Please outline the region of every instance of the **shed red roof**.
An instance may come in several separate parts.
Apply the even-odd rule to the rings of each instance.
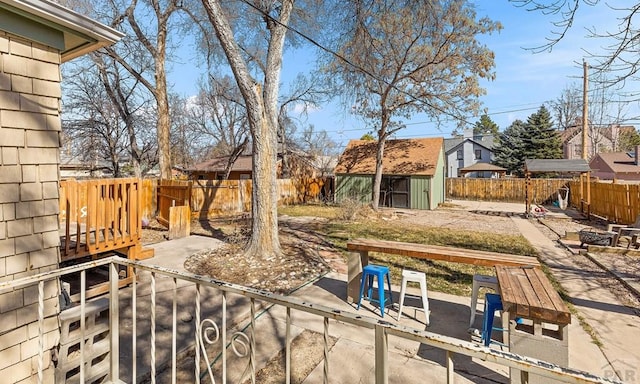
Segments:
[[[422,175],[433,176],[436,171],[436,167],[443,148],[443,138],[423,138],[421,139],[409,139],[387,140],[385,146],[383,162],[383,173],[393,175]],[[375,174],[377,141],[351,140],[342,154],[335,169],[335,174]]]

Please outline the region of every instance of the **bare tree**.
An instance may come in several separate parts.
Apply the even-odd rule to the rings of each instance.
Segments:
[[[298,75],[286,94],[281,99],[278,116],[278,140],[282,157],[282,177],[289,177],[291,173],[290,155],[296,156],[296,151],[299,147],[297,144],[298,137],[295,136],[299,126],[305,123],[305,119],[310,108],[318,107],[322,102],[327,100],[330,96],[330,92],[319,76],[310,76]],[[314,127],[310,127],[312,131]]]
[[[244,105],[244,101],[234,80],[228,76],[217,78],[210,75],[207,84],[200,84],[200,90],[189,109],[189,114],[192,128],[200,137],[203,145],[213,148],[211,154],[219,156],[228,156],[238,148],[250,134],[248,129],[246,109]]]
[[[106,64],[101,56],[91,56],[91,59],[77,61],[71,66],[66,66],[67,75],[64,82],[65,98],[64,108],[66,119],[63,127],[66,140],[79,150],[77,155],[94,165],[99,161],[106,161],[113,175],[119,177],[130,172],[120,168],[126,163],[130,164],[135,176],[139,177],[157,164],[155,139],[149,137],[151,123],[155,123],[155,112],[149,110],[149,100],[145,98],[148,94],[138,92],[137,82],[125,73],[119,72],[117,67]]]
[[[582,90],[574,83],[563,89],[560,96],[555,100],[549,103],[555,118],[556,125],[559,130],[564,130],[576,125],[580,121],[582,112]]]
[[[434,117],[451,116],[466,122],[463,116],[479,109],[478,97],[485,92],[479,85],[479,78],[493,79],[494,55],[488,48],[477,41],[476,36],[499,30],[501,26],[485,17],[477,20],[473,5],[461,0],[424,2],[371,0],[359,2],[345,12],[344,23],[348,25],[350,19],[356,23],[338,51],[339,56],[332,60],[329,72],[340,80],[351,101],[355,100],[355,111],[372,124],[377,134],[376,170],[372,194],[372,208],[378,208],[385,142],[393,134],[404,127],[401,118],[408,118],[415,113],[422,112]]]
[[[66,116],[73,116],[63,119],[63,131],[66,142],[65,146],[72,148],[72,155],[91,165],[92,170],[102,164],[107,167],[114,177],[121,177],[120,166],[121,161],[126,155],[126,129],[114,105],[110,102],[102,85],[95,66],[88,68],[80,66],[73,76],[67,76],[71,81],[67,82],[65,92],[67,101],[63,106]]]
[[[588,127],[587,137],[588,141],[588,152],[587,157],[590,159],[598,153],[618,150],[621,133],[621,126],[627,118],[626,111],[628,103],[619,97],[615,88],[603,86],[609,80],[603,79],[604,75],[600,72],[593,81],[594,86],[589,90]],[[581,126],[582,115],[583,91],[573,84],[563,90],[559,98],[549,104],[555,113],[556,124],[561,131],[572,127],[576,129]],[[579,134],[580,130],[575,130],[575,134]]]
[[[108,64],[102,54],[95,54],[90,55],[91,59],[96,65],[100,81],[104,89],[109,101],[118,113],[125,126],[129,141],[129,153],[135,177],[142,177],[142,171],[141,165],[142,151],[138,144],[138,140],[135,125],[135,114],[139,108],[144,107],[144,104],[132,107],[133,102],[136,98],[136,89],[139,82],[134,79],[131,86],[127,87],[128,82],[123,79],[117,67],[111,58],[107,57]]]
[[[247,108],[247,116],[253,144],[252,212],[253,216],[252,234],[245,252],[254,257],[272,258],[282,253],[278,236],[277,209],[277,190],[276,175],[278,96],[283,53],[286,34],[294,4],[293,0],[286,0],[275,2],[266,2],[246,3],[252,6],[244,12],[256,12],[264,22],[268,38],[262,83],[258,82],[250,73],[246,57],[238,44],[227,15],[218,0],[203,0],[204,7],[226,56]]]
[[[629,2],[629,6],[619,7],[614,7],[608,4],[604,4],[619,15],[617,29],[601,32],[592,27],[587,32],[588,37],[602,39],[606,42],[603,46],[603,52],[586,52],[590,57],[590,66],[597,72],[610,73],[602,80],[606,80],[605,86],[618,85],[623,85],[627,82],[637,79],[640,68],[640,58],[637,54],[637,39],[640,32],[640,24],[637,19],[640,15],[640,2]],[[535,51],[551,50],[566,34],[573,25],[575,20],[579,13],[580,5],[595,6],[604,2],[600,0],[508,0],[513,3],[530,11],[538,11],[556,18],[553,22],[556,29],[551,31],[552,36],[547,38],[547,43],[534,48]]]

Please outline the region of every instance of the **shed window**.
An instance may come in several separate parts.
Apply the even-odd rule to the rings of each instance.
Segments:
[[[482,159],[482,151],[480,149],[476,149],[478,150],[475,150],[475,159],[478,160],[478,159]]]
[[[457,150],[457,160],[462,160],[464,159],[463,150],[461,149],[459,150]]]

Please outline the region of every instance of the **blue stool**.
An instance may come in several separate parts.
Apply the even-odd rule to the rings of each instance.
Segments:
[[[484,312],[482,334],[482,341],[485,346],[489,346],[491,342],[491,335],[493,330],[498,330],[502,331],[503,328],[493,326],[495,311],[503,310],[503,308],[500,296],[497,294],[490,293],[486,293],[485,295]]]
[[[388,305],[393,305],[389,269],[387,266],[369,264],[363,268],[359,298],[357,309],[359,310],[364,293],[365,286],[368,282],[368,291],[367,298],[370,302],[379,303],[381,315],[384,318],[384,308]],[[377,276],[378,294],[378,298],[374,299],[372,293],[373,278]],[[385,275],[389,294],[389,298],[388,303],[384,287],[384,283]]]

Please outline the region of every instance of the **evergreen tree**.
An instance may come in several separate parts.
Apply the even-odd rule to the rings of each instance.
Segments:
[[[492,135],[497,138],[499,134],[499,127],[486,113],[480,116],[480,120],[476,122],[473,128],[473,135]]]
[[[525,135],[526,125],[522,120],[515,120],[503,133],[498,135],[496,143],[494,147],[494,157],[493,164],[506,168],[508,173],[522,175],[524,164],[524,143],[523,139]]]
[[[553,123],[549,112],[543,104],[539,110],[528,117],[526,127],[525,136],[523,139],[525,146],[524,154],[526,159],[560,159],[563,157],[562,144],[559,134],[553,127]]]
[[[552,127],[553,123],[549,111],[542,105],[538,111],[529,116],[526,123],[519,120],[514,121],[498,138],[494,151],[494,164],[506,168],[508,172],[522,176],[524,175],[524,163],[525,159],[561,159],[563,156],[561,139],[557,131]]]
[[[636,145],[640,145],[640,135],[635,128],[632,130],[628,130],[622,131],[619,137],[618,142],[618,146],[621,151],[634,151]]]

